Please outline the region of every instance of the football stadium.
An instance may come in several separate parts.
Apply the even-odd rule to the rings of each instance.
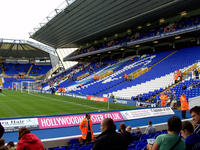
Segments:
[[[200,149],[200,81],[199,77],[200,71],[200,9],[199,0],[95,0],[63,0],[63,3],[53,10],[37,27],[33,26],[33,31],[27,33],[30,40],[16,39],[11,39],[0,37],[0,144],[0,150],[45,150],[146,150],[173,150],[195,150]]]

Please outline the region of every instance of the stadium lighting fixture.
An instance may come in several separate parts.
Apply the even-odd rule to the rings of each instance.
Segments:
[[[157,41],[153,41],[154,44],[157,44],[159,42]]]
[[[139,45],[134,46],[137,48],[141,46]]]
[[[163,19],[162,17],[159,21],[161,22],[159,23],[164,23],[165,21],[164,17]]]
[[[139,29],[140,29],[143,27],[141,26],[136,27]]]
[[[176,36],[175,39],[180,39],[182,37],[180,36]]]
[[[150,26],[151,24],[152,23],[147,23],[146,26]]]
[[[182,16],[182,17],[187,15],[187,11],[184,11],[179,14]]]

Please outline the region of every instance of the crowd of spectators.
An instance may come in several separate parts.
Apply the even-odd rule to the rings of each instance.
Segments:
[[[84,74],[85,73],[94,74],[97,70],[101,69],[106,66],[113,65],[113,64],[119,62],[117,61],[114,61],[110,62],[98,62],[87,64],[78,64],[71,68],[66,70],[60,74],[49,79],[50,80],[44,81],[47,82],[50,87],[55,87],[59,88],[60,86],[60,82],[63,80],[67,79],[67,82],[70,83],[74,81],[77,81],[77,77],[78,77]]]
[[[196,83],[192,82],[194,83],[189,84],[188,88],[185,84],[183,84],[182,89],[183,90],[192,90],[194,88],[200,88],[200,81],[199,83],[195,82]]]
[[[74,52],[72,56],[81,55],[79,54],[87,53],[92,51],[96,51],[102,49],[114,46],[119,44],[123,45],[123,44],[128,42],[133,41],[140,39],[154,36],[174,31],[178,31],[176,30],[187,28],[196,25],[198,25],[200,21],[200,17],[198,16],[195,16],[187,18],[184,17],[179,20],[179,21],[172,23],[165,23],[157,25],[156,26],[158,27],[150,28],[150,27],[146,29],[137,31],[133,33],[132,32],[128,33],[127,34],[126,36],[122,37],[115,36],[112,40],[108,41],[105,38],[103,43],[95,43],[91,46],[86,48],[81,48]],[[135,29],[133,30],[135,31]]]

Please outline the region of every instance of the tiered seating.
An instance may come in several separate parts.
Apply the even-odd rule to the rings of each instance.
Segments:
[[[162,84],[166,85],[163,87],[166,87],[172,83],[172,77],[174,72],[179,69],[182,69],[191,65],[197,62],[200,58],[200,47],[194,47],[192,48],[186,48],[178,51],[174,54],[167,58],[163,61],[158,64],[151,69],[151,70],[132,81],[128,83],[123,83],[128,85],[126,85],[126,87],[126,89],[122,90],[117,90],[119,91],[114,92],[114,95],[121,97],[130,98],[131,96],[150,92],[150,91],[154,91],[157,87],[159,91],[161,87],[163,89]],[[152,82],[149,82],[148,87],[142,85],[141,83],[144,83],[148,81],[150,81]],[[158,84],[160,84],[160,88],[155,86],[157,86],[156,82],[163,82]],[[144,90],[141,90],[141,87],[146,88],[148,88]],[[139,88],[138,92],[135,92],[135,94],[132,94]],[[167,79],[169,82],[163,80]],[[127,87],[131,87],[129,88],[127,88]],[[115,90],[111,91],[113,92]],[[166,84],[163,83],[165,82]]]
[[[30,66],[30,64],[4,64],[5,70],[5,74],[11,76],[19,74],[17,73],[25,74],[26,74],[26,73],[28,70]]]
[[[29,74],[31,76],[37,76],[46,74],[52,67],[51,65],[33,65],[33,66]]]
[[[84,69],[77,70],[75,73],[70,72],[71,70],[72,72],[72,69],[68,71],[73,75],[70,77],[72,78],[67,78],[67,80],[64,80],[66,81],[60,83],[60,86],[65,87],[67,87],[76,83],[76,81],[77,77],[81,77],[80,76],[85,74],[86,73],[91,73],[89,74],[93,76],[94,74],[95,73],[105,68],[108,64],[112,64],[117,62],[118,61],[110,60],[112,61],[107,61],[103,63],[94,63],[88,64],[88,65],[84,67]],[[89,76],[85,76],[85,77],[81,79],[81,80],[87,77]]]
[[[177,85],[171,89],[172,91],[175,90],[177,98],[179,99],[183,92],[185,94],[187,98],[191,98],[193,97],[200,96],[200,80],[189,79],[191,80],[186,80],[186,81],[181,83]],[[183,85],[184,84],[185,84],[187,89],[185,90],[182,89]]]
[[[12,83],[15,82],[19,82],[19,83],[23,81],[29,81],[33,82],[35,80],[27,79],[22,79],[8,78],[4,78],[4,83],[3,84],[4,88],[8,88],[10,86],[11,89],[12,87]]]
[[[134,32],[131,34],[124,37],[118,38],[120,37],[116,38],[118,39],[111,37],[112,40],[108,41],[104,41],[104,39],[100,45],[99,46],[99,42],[96,46],[95,44],[85,48],[81,48],[74,52],[71,56],[75,56],[81,54],[93,51],[97,51],[102,49],[114,46],[119,45],[125,42],[135,41],[141,39],[150,37],[163,34],[164,33],[172,32],[189,27],[198,25],[200,21],[200,17],[198,16],[194,16],[196,17],[182,18],[182,19],[170,24],[162,24],[159,28],[159,26],[155,28],[150,28],[145,31],[146,30],[140,30],[136,31],[133,29]]]
[[[133,61],[129,59],[121,64],[121,65],[115,68],[115,70],[116,72],[104,79],[99,81],[88,84],[82,88],[72,92],[77,94],[80,93],[86,95],[98,95],[102,96],[104,94],[112,92],[120,89],[120,90],[129,86],[133,85],[136,79],[135,79],[130,82],[125,82],[123,75],[124,73],[128,74],[132,73],[137,70],[143,67],[149,67],[156,63],[165,57],[169,55],[172,51],[168,51],[166,52],[162,52],[155,55],[154,54],[145,56],[143,56],[140,58],[135,58],[134,61]]]
[[[149,138],[155,139],[158,135],[163,134],[167,134],[167,130],[161,130],[163,131],[158,131],[155,133],[147,135],[148,134],[143,134],[140,136],[136,135],[133,131],[132,135],[133,139],[131,143],[131,144],[128,145],[128,150],[141,150],[145,148],[147,144],[147,139],[151,139]],[[78,141],[78,139],[71,139],[69,142],[68,146],[59,148],[52,148],[48,150],[90,150],[92,148],[93,144],[93,143],[84,144],[80,144]]]

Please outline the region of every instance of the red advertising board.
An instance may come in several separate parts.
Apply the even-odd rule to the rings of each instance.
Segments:
[[[90,100],[104,102],[108,102],[108,98],[102,97],[88,96],[87,99]]]

